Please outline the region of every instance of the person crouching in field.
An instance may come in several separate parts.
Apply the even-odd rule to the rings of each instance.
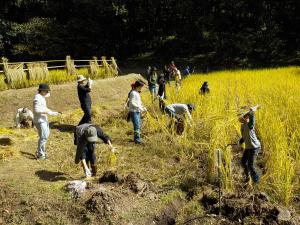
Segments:
[[[75,163],[77,164],[81,162],[86,178],[88,178],[92,176],[96,176],[97,172],[96,158],[95,151],[95,144],[99,137],[105,144],[109,145],[113,153],[116,149],[112,146],[110,138],[105,134],[99,126],[92,124],[87,123],[77,126],[74,135],[74,144],[78,146],[77,147],[75,159]],[[89,163],[90,165],[91,171],[89,168]]]
[[[200,89],[199,90],[199,94],[203,95],[211,93],[210,92],[209,86],[207,81],[205,81],[202,85]]]
[[[50,132],[48,119],[48,115],[53,116],[57,116],[61,114],[57,112],[55,112],[47,108],[46,99],[46,98],[50,97],[50,88],[48,84],[40,84],[39,86],[38,93],[35,95],[33,103],[34,124],[38,131],[39,137],[38,146],[36,154],[37,158],[43,160],[47,159],[46,150],[46,143],[48,139]]]
[[[250,181],[249,180],[249,175],[250,175],[253,181],[253,182],[258,183],[260,178],[259,175],[256,170],[255,166],[256,162],[255,163],[258,153],[259,153],[261,148],[261,144],[256,135],[255,130],[255,118],[254,114],[260,106],[256,106],[249,109],[251,110],[245,115],[239,118],[239,120],[241,124],[241,130],[242,138],[239,140],[238,145],[245,143],[245,149],[242,158],[241,162],[246,176],[246,182]]]
[[[144,85],[145,84],[141,81],[139,80],[135,82],[134,88],[131,92],[129,98],[129,109],[130,117],[133,123],[134,129],[134,141],[136,144],[140,144],[141,142],[141,113],[143,113],[147,111],[145,107],[142,104],[140,93],[142,88]]]
[[[192,113],[195,108],[195,105],[193,104],[186,104],[176,103],[174,104],[168,105],[165,109],[165,113],[171,117],[172,118],[176,119],[175,123],[175,127],[177,134],[181,135],[183,133],[184,129],[184,120],[187,115],[187,123],[191,126],[192,117]]]
[[[77,78],[78,85],[77,86],[77,90],[80,103],[82,109],[84,113],[84,115],[79,123],[79,125],[91,122],[92,118],[92,111],[91,107],[92,103],[91,97],[89,93],[91,92],[92,85],[93,81],[89,79],[88,80],[85,84],[86,79],[87,80],[83,75],[79,75]]]
[[[19,128],[27,128],[34,127],[33,120],[33,116],[34,118],[32,111],[25,107],[23,108],[19,108],[17,111],[15,118],[16,127]]]

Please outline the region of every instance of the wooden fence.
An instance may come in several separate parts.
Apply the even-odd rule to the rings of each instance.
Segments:
[[[118,67],[116,61],[114,57],[108,60],[105,56],[102,56],[100,61],[95,57],[91,60],[73,60],[70,56],[66,56],[66,60],[51,60],[45,61],[23,62],[10,62],[4,57],[2,57],[2,63],[0,63],[0,66],[2,66],[3,70],[0,70],[0,73],[4,73],[6,83],[13,84],[23,80],[46,80],[49,75],[49,70],[56,69],[65,69],[68,76],[77,75],[77,68],[87,68],[89,73],[95,77],[100,74],[100,69],[104,70],[105,76],[109,76],[109,77],[118,75]]]

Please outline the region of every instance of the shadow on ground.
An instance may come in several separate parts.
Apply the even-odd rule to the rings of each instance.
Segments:
[[[35,174],[42,180],[51,182],[62,181],[67,180],[67,177],[65,176],[69,176],[67,174],[59,172],[56,172],[44,170],[37,170]]]
[[[59,130],[60,132],[64,132],[73,133],[75,129],[75,126],[73,125],[65,124],[61,124],[57,122],[54,122],[50,123],[50,126],[51,128]]]
[[[37,157],[33,154],[28,152],[20,151],[21,154],[25,157],[29,159],[35,160],[36,158]]]

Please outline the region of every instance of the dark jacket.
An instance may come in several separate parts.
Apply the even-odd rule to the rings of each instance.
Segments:
[[[166,89],[164,77],[160,77],[158,81],[159,88],[158,89],[158,94],[159,96],[164,98],[165,100],[166,98]]]
[[[80,158],[83,153],[85,148],[88,143],[86,138],[84,134],[85,130],[89,128],[91,126],[95,127],[97,131],[97,137],[101,139],[103,142],[107,144],[110,139],[108,135],[106,135],[100,127],[96,125],[92,124],[84,124],[77,126],[75,131],[74,134],[74,144],[77,145],[76,155],[75,158],[75,162],[76,164],[80,162]]]
[[[88,94],[92,91],[91,90],[88,86],[89,85],[86,85],[78,84],[77,89],[78,95],[80,102],[82,108],[88,107],[90,108],[92,103],[90,94]]]

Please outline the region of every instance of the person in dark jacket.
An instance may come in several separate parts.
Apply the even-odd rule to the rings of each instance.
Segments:
[[[199,91],[199,94],[206,95],[204,94],[209,94],[210,92],[209,86],[207,81],[205,81],[202,85]]]
[[[109,145],[113,153],[116,149],[112,146],[110,138],[104,133],[100,127],[94,124],[86,123],[76,127],[76,130],[74,134],[74,144],[78,146],[77,147],[75,159],[75,163],[78,164],[80,161],[82,165],[84,170],[85,175],[88,179],[91,176],[96,176],[97,170],[95,150],[95,143],[99,137],[105,144]],[[91,172],[89,168],[89,164],[90,164],[91,170]]]
[[[85,81],[87,80],[83,75],[79,75],[77,78],[78,85],[77,88],[78,95],[80,102],[81,107],[84,113],[84,115],[79,123],[79,125],[86,123],[90,123],[92,119],[92,112],[91,108],[92,102],[90,94],[93,80],[88,79],[88,81],[86,84]]]
[[[167,65],[165,65],[163,71],[165,82],[169,84],[170,86],[170,78],[171,80],[170,76],[170,72]]]
[[[162,74],[159,76],[158,83],[159,87],[158,90],[159,104],[159,108],[160,108],[163,113],[165,109],[165,104],[164,99],[166,99],[167,98],[166,93],[166,88],[164,74]]]

